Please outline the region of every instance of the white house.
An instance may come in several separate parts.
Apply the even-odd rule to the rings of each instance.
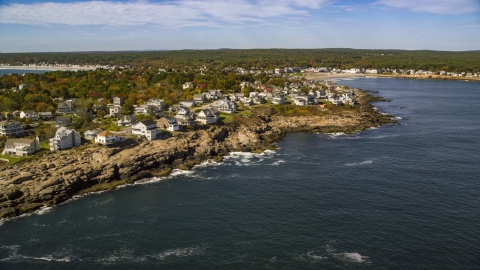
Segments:
[[[5,147],[2,153],[2,155],[8,154],[13,155],[22,156],[26,156],[31,155],[40,150],[40,145],[38,140],[36,139],[25,139],[21,138],[23,139],[8,139],[5,144]]]
[[[164,100],[158,99],[150,99],[150,100],[146,102],[146,105],[154,107],[155,111],[157,114],[162,112],[165,106],[164,104]]]
[[[168,116],[164,116],[157,121],[157,126],[160,128],[166,129],[170,131],[175,131],[179,130],[179,126],[177,120],[173,117]]]
[[[365,73],[370,74],[381,74],[382,72],[382,70],[380,69],[367,69],[365,72]]]
[[[296,96],[295,96],[294,100],[294,104],[296,105],[303,106],[308,105],[308,96],[304,95],[298,95]]]
[[[155,121],[151,120],[144,120],[132,126],[132,133],[138,135],[142,135],[146,137],[149,141],[157,139],[157,136],[161,133],[157,128],[157,124]]]
[[[183,89],[193,88],[193,83],[191,82],[187,82],[183,84]]]
[[[123,115],[125,116],[121,116],[117,122],[118,126],[129,126],[135,124],[136,124],[136,116],[130,115]]]
[[[117,117],[117,118],[121,116],[122,112],[122,108],[121,106],[113,105],[115,106],[110,106],[109,111],[110,117]]]
[[[285,96],[282,94],[274,94],[274,95],[272,99],[272,103],[275,104],[284,104],[285,102]]]
[[[20,118],[29,118],[33,121],[37,121],[38,119],[38,114],[33,110],[25,110],[20,113]]]
[[[179,106],[177,108],[177,112],[175,116],[176,119],[179,125],[186,126],[190,126],[195,125],[195,114],[188,109],[187,107]]]
[[[196,117],[196,121],[206,125],[216,123],[217,119],[215,115],[213,114],[211,110],[204,109],[197,113]]]
[[[98,133],[95,138],[95,142],[99,144],[106,145],[114,144],[120,142],[125,141],[125,137],[123,136],[117,136],[116,134],[109,131],[105,131]]]
[[[55,137],[50,139],[49,141],[50,149],[51,151],[55,151],[63,149],[66,149],[78,146],[80,146],[81,142],[81,138],[79,133],[73,129],[69,129],[65,127],[60,127],[56,132]]]
[[[114,97],[113,100],[113,104],[116,106],[122,106],[124,102],[123,98],[119,97]]]
[[[231,114],[236,112],[237,106],[235,102],[233,102],[226,98],[223,99],[217,102],[212,106],[218,110],[218,111]]]

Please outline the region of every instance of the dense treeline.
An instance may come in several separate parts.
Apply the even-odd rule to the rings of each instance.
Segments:
[[[324,67],[349,68],[354,67],[427,70],[433,71],[472,72],[480,72],[480,51],[451,52],[447,51],[424,51],[386,50],[329,49],[270,49],[234,50],[227,49],[223,50],[193,50],[171,51],[150,51],[140,52],[136,51],[114,52],[80,52],[58,53],[0,53],[0,63],[7,63],[11,65],[17,65],[38,63],[79,64],[122,65],[162,67],[168,69],[186,69],[198,66],[205,66],[211,68],[238,67],[249,68],[253,67],[268,68],[292,66],[305,67]]]

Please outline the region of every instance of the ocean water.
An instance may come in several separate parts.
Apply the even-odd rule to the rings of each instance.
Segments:
[[[400,125],[388,125],[350,135],[297,133],[287,135],[275,151],[262,154],[232,153],[221,163],[206,163],[190,171],[176,171],[172,177],[145,180],[138,184],[75,199],[62,205],[10,221],[3,221],[0,227],[0,269],[307,269],[480,269],[480,121],[479,116],[480,84],[469,82],[360,78],[353,80],[341,80],[341,84],[379,91],[380,95],[393,101],[375,104],[382,110],[398,117]]]
[[[0,67],[0,76],[5,75],[12,74],[16,74],[21,75],[26,73],[30,73],[41,74],[51,71],[51,70],[30,69],[9,69],[5,67]]]

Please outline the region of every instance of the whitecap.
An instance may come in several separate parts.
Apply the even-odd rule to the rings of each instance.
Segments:
[[[280,164],[285,162],[285,161],[281,159],[277,161],[276,161],[269,165],[272,166],[276,166],[280,165]]]
[[[13,261],[22,259],[33,260],[56,261],[54,262],[70,262],[70,258],[69,256],[63,257],[56,257],[52,255],[48,255],[40,257],[27,256],[19,254],[20,245],[14,245],[12,246],[4,246],[0,247],[1,248],[5,249],[10,250],[10,253],[8,257],[0,259],[0,261]]]
[[[374,162],[371,160],[366,160],[361,162],[355,163],[350,163],[344,164],[347,166],[355,166],[366,165],[371,164]]]
[[[170,257],[186,257],[194,255],[198,255],[204,253],[204,248],[196,247],[191,247],[187,248],[180,248],[167,250],[157,255],[146,255],[149,257],[155,258],[160,260],[164,260]]]
[[[365,263],[368,258],[368,256],[363,256],[360,254],[356,252],[354,253],[348,253],[347,252],[343,253],[333,254],[334,257],[341,260],[346,262],[359,263]]]

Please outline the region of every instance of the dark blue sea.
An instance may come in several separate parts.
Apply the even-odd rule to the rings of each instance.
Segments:
[[[338,83],[375,91],[392,102],[375,103],[381,110],[397,117],[400,125],[388,125],[350,135],[297,133],[287,135],[276,151],[263,154],[233,153],[220,164],[205,164],[187,172],[177,171],[169,178],[147,180],[143,183],[76,199],[62,205],[10,221],[4,221],[0,228],[0,269],[353,269],[480,269],[480,83],[376,78],[359,78]]]

